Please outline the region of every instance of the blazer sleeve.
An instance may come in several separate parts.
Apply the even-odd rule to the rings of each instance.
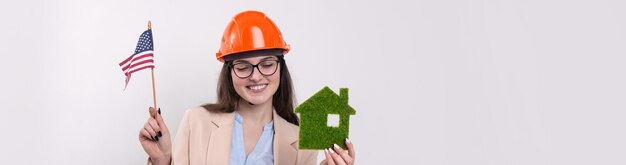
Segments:
[[[317,164],[317,160],[318,152],[317,150],[300,150],[298,156],[297,164],[300,165],[315,165]]]
[[[172,165],[188,165],[190,161],[189,156],[189,140],[190,132],[189,115],[189,111],[186,111],[180,124],[173,144],[172,155]]]

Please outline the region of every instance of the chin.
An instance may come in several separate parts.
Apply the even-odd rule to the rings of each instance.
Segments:
[[[265,104],[266,103],[271,102],[271,99],[270,99],[266,97],[262,98],[244,98],[246,101],[255,105]]]

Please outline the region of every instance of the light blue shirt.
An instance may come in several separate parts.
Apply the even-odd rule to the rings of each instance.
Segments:
[[[239,113],[235,112],[235,116],[233,132],[230,155],[229,164],[234,165],[270,165],[274,164],[273,147],[273,142],[274,132],[273,121],[265,125],[262,133],[252,152],[246,157],[245,150],[244,140],[243,133],[243,120]]]

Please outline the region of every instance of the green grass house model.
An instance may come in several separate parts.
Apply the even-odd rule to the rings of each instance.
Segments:
[[[295,112],[300,114],[299,147],[301,149],[320,150],[326,148],[332,148],[333,144],[336,144],[345,149],[345,139],[348,138],[349,132],[349,119],[350,115],[354,115],[356,112],[352,107],[348,105],[348,88],[340,88],[340,94],[338,95],[326,86],[301,104],[295,109]],[[338,126],[329,126],[330,120],[337,120]]]

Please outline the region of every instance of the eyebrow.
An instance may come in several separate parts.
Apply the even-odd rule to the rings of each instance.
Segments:
[[[234,65],[236,63],[247,63],[251,64],[249,61],[242,59],[238,60],[233,61]],[[259,60],[262,61],[270,59],[274,60],[278,60],[278,58],[274,56],[268,56],[270,57],[266,57]]]

